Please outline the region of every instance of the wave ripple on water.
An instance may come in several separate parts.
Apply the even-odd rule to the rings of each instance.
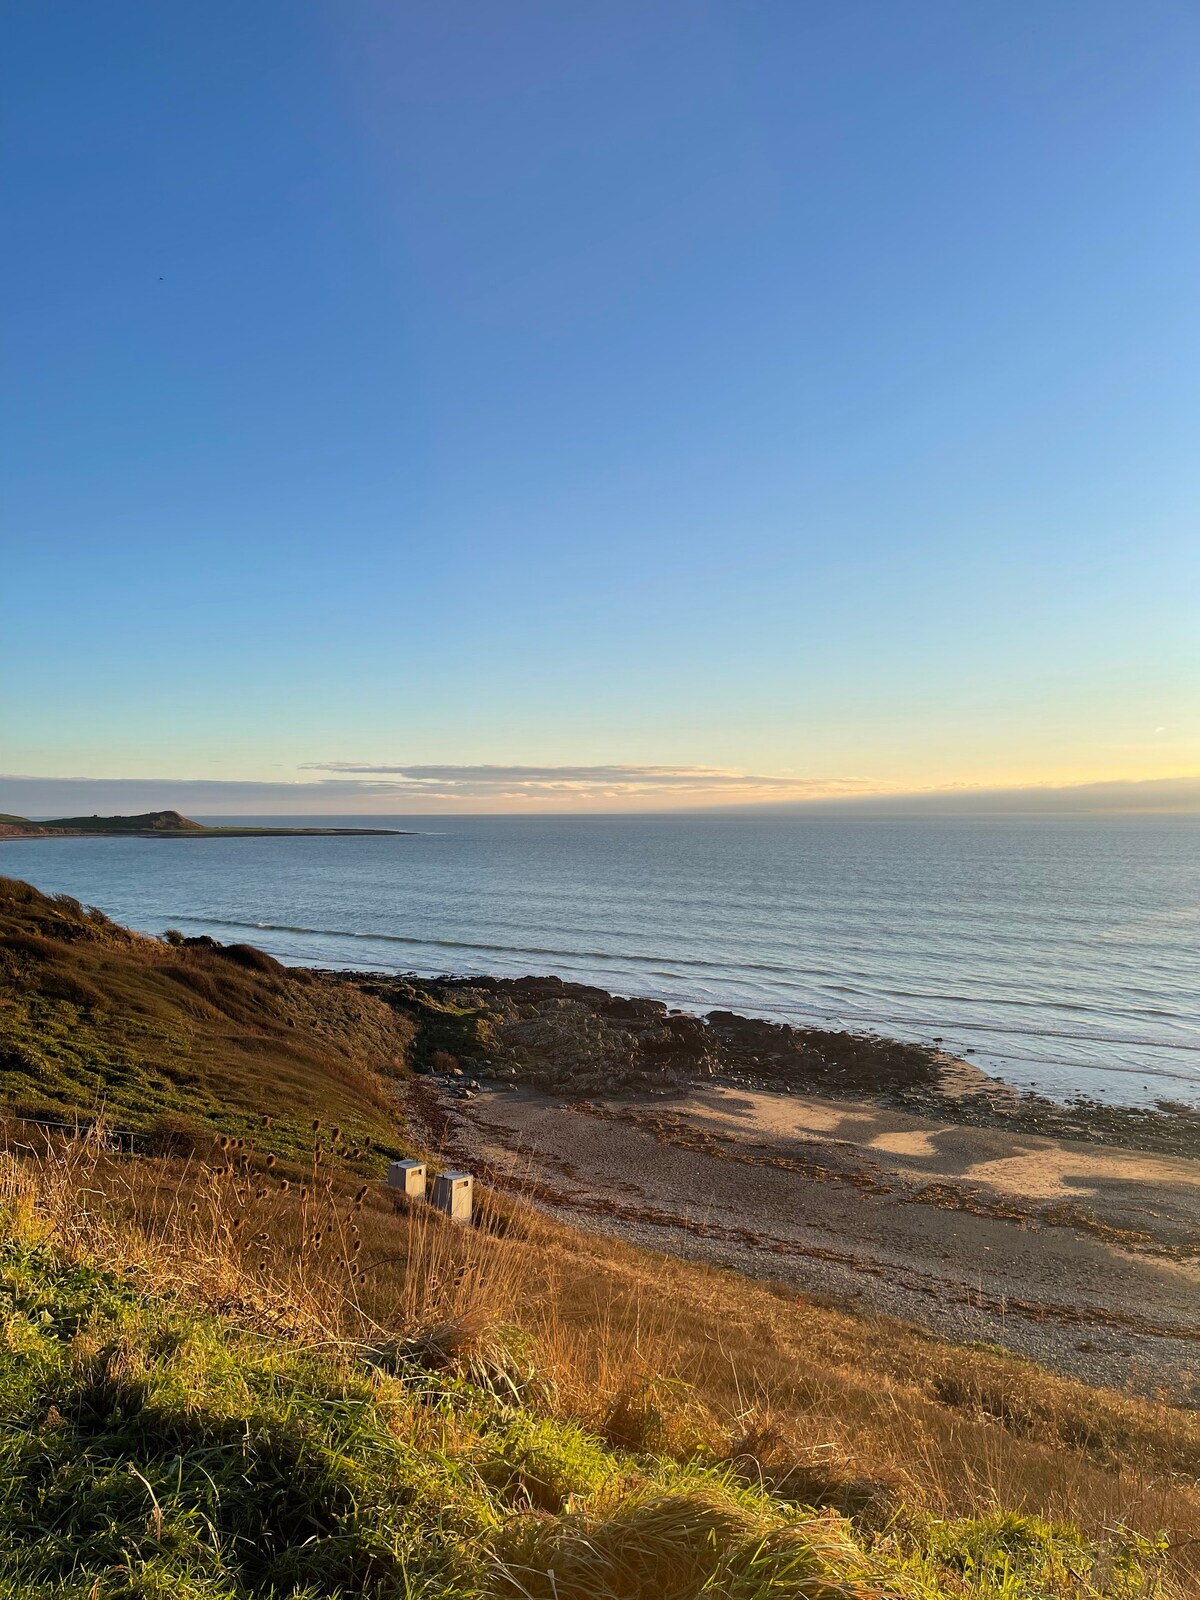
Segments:
[[[171,840],[103,839],[22,840],[0,845],[0,870],[77,897],[146,932],[177,926],[226,938],[244,932],[280,959],[331,966],[509,975],[543,971],[700,1010],[721,1006],[785,1020],[862,1028],[944,1044],[1013,1081],[1062,1097],[1078,1092],[1134,1103],[1169,1098],[1200,1104],[1200,818],[1156,818],[852,821],[826,819],[446,817],[403,822],[422,831],[399,838]],[[390,819],[312,818],[313,825],[387,824]]]

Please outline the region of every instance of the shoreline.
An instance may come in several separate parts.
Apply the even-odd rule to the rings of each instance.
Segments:
[[[353,828],[312,828],[196,827],[185,829],[83,829],[47,828],[39,829],[35,826],[29,829],[9,830],[0,825],[0,842],[6,843],[27,840],[38,841],[59,838],[122,839],[201,839],[247,837],[414,837],[414,830]]]
[[[1088,1383],[1151,1395],[1166,1390],[1179,1405],[1199,1405],[1200,1161],[953,1123],[860,1101],[709,1083],[675,1099],[642,1096],[573,1100],[528,1087],[483,1086],[469,1099],[458,1098],[455,1079],[414,1079],[405,1095],[406,1115],[434,1150],[553,1217],[635,1245],[720,1267],[861,1313],[898,1317],[954,1341],[998,1346]]]
[[[1080,1094],[1061,1102],[990,1075],[973,1062],[938,1049],[866,1032],[798,1026],[717,1008],[701,1016],[655,999],[625,996],[551,976],[508,978],[447,975],[431,978],[375,970],[302,967],[337,981],[349,981],[414,1013],[432,1036],[426,1056],[439,1049],[462,1058],[465,1071],[481,1079],[501,1067],[503,1079],[561,1094],[649,1094],[677,1098],[714,1081],[738,1088],[871,1101],[882,1109],[905,1112],[963,1126],[1066,1139],[1162,1155],[1200,1156],[1200,1109],[1162,1097],[1153,1106],[1117,1105]],[[483,1033],[446,1018],[446,1005],[472,1013],[483,1023]]]
[[[907,881],[919,862],[928,877],[945,844],[936,830],[914,857],[890,840],[848,839],[861,869],[843,883],[819,840],[787,847],[738,830],[728,840],[688,829],[664,842],[655,832],[556,834],[519,818],[521,827],[485,826],[487,818],[406,821],[423,835],[386,848],[364,841],[346,856],[302,845],[293,855],[285,838],[205,855],[201,901],[190,853],[35,848],[10,857],[7,871],[104,907],[153,936],[169,925],[226,940],[251,940],[286,964],[467,978],[547,972],[701,1014],[714,1006],[802,1027],[865,1031],[942,1049],[978,1066],[988,1077],[1061,1107],[1075,1101],[1152,1109],[1158,1099],[1200,1108],[1200,1035],[1194,942],[1187,937],[1195,901],[1185,840],[1151,840],[1104,876],[1092,844],[1074,846],[1068,875],[1051,838],[978,842],[948,854],[962,892],[947,899]],[[209,824],[261,828],[388,827],[391,818],[211,816]],[[997,904],[979,896],[993,851],[1004,847],[1009,889]],[[1173,875],[1160,894],[1171,915],[1152,915],[1143,899],[1154,873],[1169,864]],[[1038,900],[1038,879],[1025,869],[1042,859],[1055,864],[1055,895]],[[739,884],[743,864],[761,891]],[[1126,902],[1137,913],[1127,929],[1121,920]],[[646,873],[667,897],[647,894]],[[81,819],[56,818],[59,830]]]
[[[1200,1405],[1200,1112],[1167,1106],[1148,1111],[1082,1101],[1062,1106],[1003,1083],[962,1058],[877,1037],[804,1030],[717,1010],[704,1018],[555,978],[432,979],[325,970],[327,980],[353,981],[417,1023],[413,1077],[401,1091],[406,1118],[432,1152],[555,1217],[635,1245],[737,1272],[861,1312],[897,1317],[954,1341],[1002,1347],[1084,1381]]]

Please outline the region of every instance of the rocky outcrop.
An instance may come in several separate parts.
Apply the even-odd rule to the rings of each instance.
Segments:
[[[417,1025],[411,1056],[415,1070],[439,1076],[450,1092],[468,1098],[488,1079],[574,1097],[679,1093],[713,1075],[745,1086],[832,1097],[868,1098],[939,1120],[1193,1157],[1200,1148],[1200,1110],[1162,1101],[1155,1108],[1106,1105],[1080,1097],[1065,1106],[994,1080],[966,1062],[934,1049],[875,1035],[787,1025],[717,1009],[702,1017],[670,1008],[656,1000],[615,996],[599,988],[551,977],[422,979],[363,972],[332,974],[381,997]]]
[[[552,977],[500,978],[387,979],[364,974],[374,992],[415,1016],[429,1061],[436,1052],[451,1057],[468,1073],[519,1082],[558,1092],[591,1093],[674,1091],[701,1078],[717,1074],[828,1093],[878,1093],[938,1083],[941,1059],[936,1051],[874,1036],[795,1027],[716,1010],[703,1017],[671,1009],[658,1000],[614,996],[601,989]]]

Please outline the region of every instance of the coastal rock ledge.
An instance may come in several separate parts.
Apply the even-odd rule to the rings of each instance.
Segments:
[[[434,1056],[450,1056],[465,1069],[555,1092],[588,1093],[679,1091],[700,1077],[745,1075],[784,1087],[800,1086],[843,1094],[873,1094],[938,1086],[946,1059],[935,1049],[865,1034],[796,1027],[715,1009],[703,1017],[674,1009],[657,1000],[614,996],[599,988],[552,977],[423,979],[356,973],[360,985],[415,1017],[425,1046],[417,1067],[432,1065]]]

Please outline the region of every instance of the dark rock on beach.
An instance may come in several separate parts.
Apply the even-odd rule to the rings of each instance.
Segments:
[[[1040,1095],[1020,1092],[939,1049],[871,1034],[798,1027],[719,1009],[700,1017],[651,999],[621,996],[553,976],[510,978],[443,976],[435,979],[370,972],[336,972],[392,1005],[417,1026],[413,1070],[455,1085],[468,1073],[474,1079],[576,1096],[682,1095],[699,1082],[717,1080],[734,1085],[830,1098],[863,1099],[966,1126],[991,1127],[1159,1153],[1193,1155],[1200,1151],[1200,1111],[1185,1106],[1129,1107],[1079,1100],[1065,1106]]]
[[[764,1084],[828,1093],[867,1094],[938,1084],[944,1059],[937,1050],[866,1035],[800,1028],[716,1010],[703,1017],[671,1009],[658,1000],[612,995],[601,989],[552,977],[423,979],[358,973],[361,984],[413,1017],[421,1027],[417,1066],[444,1072],[436,1057],[490,1076],[559,1092],[595,1093],[681,1091],[700,1077],[745,1077]]]

